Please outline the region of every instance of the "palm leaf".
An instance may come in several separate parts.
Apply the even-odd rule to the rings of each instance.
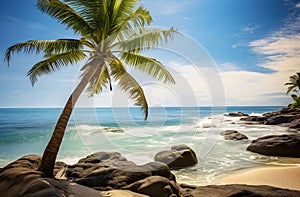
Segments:
[[[142,107],[141,108],[144,112],[144,119],[146,120],[148,116],[148,106],[146,98],[143,90],[136,80],[127,72],[122,62],[117,59],[114,59],[110,64],[111,74],[118,83],[118,84],[122,90],[130,94],[130,98],[134,101],[134,105],[138,106]]]
[[[46,74],[54,71],[59,69],[63,66],[67,66],[67,65],[76,63],[84,59],[86,56],[83,51],[77,50],[79,51],[74,51],[58,54],[47,54],[44,56],[48,58],[42,61],[41,61],[36,64],[28,71],[27,76],[29,76],[32,84],[33,86],[37,80],[37,78],[43,74]]]
[[[94,30],[90,25],[79,12],[78,12],[68,5],[58,0],[38,0],[37,3],[37,7],[42,11],[57,19],[68,28],[73,28],[74,32],[82,35],[91,35]]]
[[[117,47],[123,51],[127,51],[137,53],[143,50],[150,49],[163,43],[164,42],[166,42],[168,38],[173,38],[173,34],[176,32],[173,28],[167,29],[169,30],[153,29],[153,30],[141,28],[136,30],[137,32],[127,39],[125,39],[113,45],[112,47]]]
[[[106,88],[108,83],[109,85],[110,83],[110,90],[112,89],[111,84],[110,77],[107,66],[104,64],[101,66],[99,66],[93,78],[90,82],[88,89],[87,89],[91,97],[95,94],[102,92],[103,88]]]
[[[166,68],[160,62],[155,59],[137,54],[132,53],[128,52],[123,52],[121,56],[121,60],[125,63],[132,66],[134,68],[140,70],[154,78],[155,78],[164,82],[164,83],[168,82],[175,83],[175,82],[172,76]]]
[[[5,55],[5,59],[8,63],[9,65],[9,62],[13,53],[17,53],[22,52],[27,54],[29,53],[36,52],[37,54],[42,52],[51,53],[59,53],[69,51],[75,51],[82,48],[83,43],[79,40],[73,39],[60,39],[56,40],[30,40],[26,42],[20,43],[17,44],[12,46],[7,49]]]

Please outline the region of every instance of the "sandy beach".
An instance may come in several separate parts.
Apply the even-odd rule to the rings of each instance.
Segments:
[[[219,180],[221,185],[222,184],[238,184],[259,185],[266,185],[283,188],[296,190],[300,190],[300,167],[298,166],[275,167],[271,166],[273,167],[263,167],[244,170],[238,171],[226,177],[224,177]]]

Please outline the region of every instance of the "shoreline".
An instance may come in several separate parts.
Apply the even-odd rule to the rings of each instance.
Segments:
[[[300,191],[300,166],[290,166],[292,165],[284,166],[275,166],[271,165],[273,166],[258,167],[239,170],[230,175],[223,176],[218,179],[218,185],[240,184],[255,185],[265,185],[282,188],[296,190]]]

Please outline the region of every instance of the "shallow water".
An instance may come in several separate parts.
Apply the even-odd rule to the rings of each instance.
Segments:
[[[121,152],[124,156],[138,164],[143,164],[152,161],[157,152],[168,149],[173,145],[184,144],[188,145],[194,149],[198,156],[199,162],[196,166],[174,172],[179,182],[201,185],[215,183],[219,177],[240,169],[255,167],[271,164],[282,165],[289,164],[300,165],[299,160],[264,156],[245,151],[250,141],[225,141],[219,134],[222,130],[233,129],[246,135],[251,139],[270,134],[279,134],[288,132],[287,128],[276,126],[256,125],[244,124],[238,121],[239,118],[229,117],[222,115],[226,113],[240,111],[248,114],[253,113],[260,114],[265,112],[278,110],[282,107],[242,107],[212,108],[208,107],[180,108],[151,108],[149,120],[144,121],[142,112],[137,108],[116,108],[76,109],[71,119],[59,154],[58,159],[70,164],[75,163],[81,158],[98,151],[114,151]],[[0,109],[0,166],[4,166],[22,155],[36,153],[41,154],[49,139],[61,109]],[[121,128],[125,133],[103,132],[103,128]]]

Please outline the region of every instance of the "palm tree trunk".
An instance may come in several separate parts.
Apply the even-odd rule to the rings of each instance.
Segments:
[[[84,90],[94,73],[95,72],[88,72],[82,79],[78,85],[74,90],[70,96],[57,122],[51,138],[46,147],[43,154],[41,163],[39,166],[39,171],[43,172],[44,176],[46,177],[53,178],[53,172],[56,159],[61,144],[64,136],[65,130],[74,107],[79,97]],[[90,69],[93,70],[95,69]]]

